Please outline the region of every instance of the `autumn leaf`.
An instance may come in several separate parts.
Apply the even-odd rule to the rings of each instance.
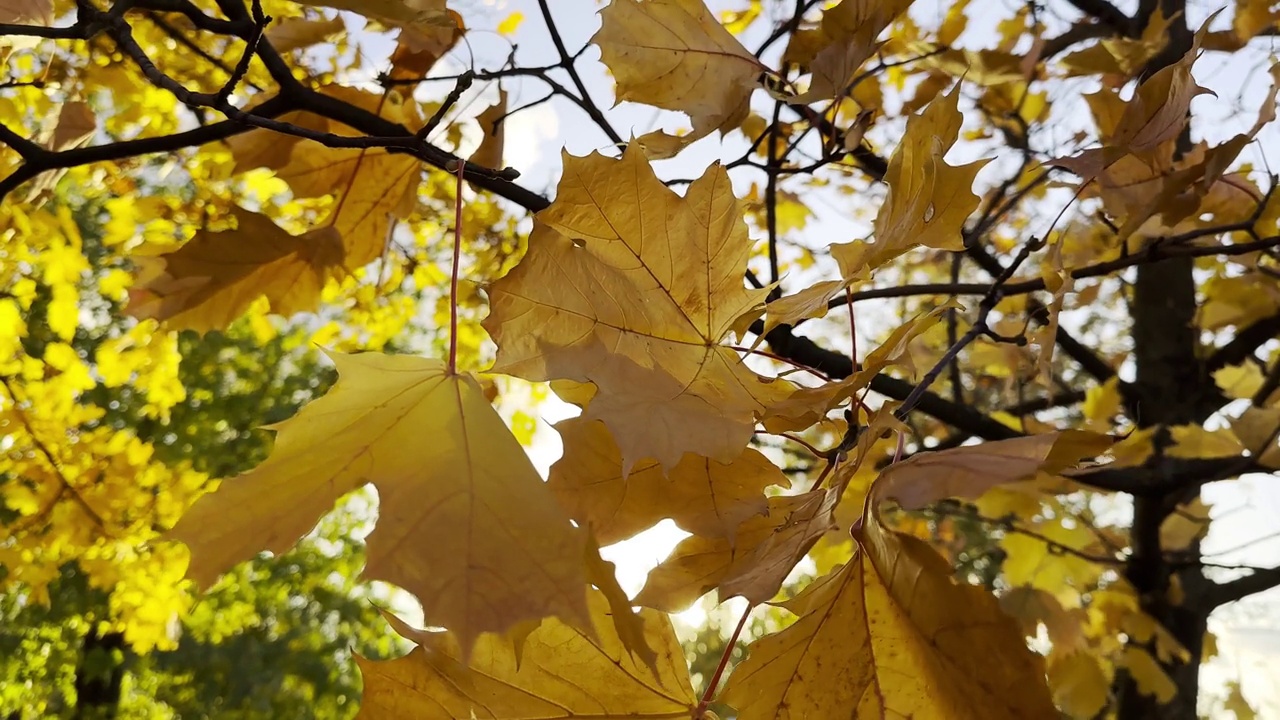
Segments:
[[[317,7],[325,7],[354,13],[380,22],[387,26],[419,30],[428,30],[434,27],[448,27],[454,24],[454,15],[445,8],[445,0],[296,0],[301,4]]]
[[[333,207],[321,222],[335,229],[343,240],[345,269],[355,271],[383,254],[393,219],[406,217],[416,206],[418,186],[422,177],[422,165],[413,155],[389,152],[386,148],[331,148],[309,139],[290,138],[266,129],[256,129],[228,141],[236,161],[237,173],[255,166],[273,169],[299,197],[335,196]],[[417,104],[398,92],[372,93],[341,86],[329,86],[321,89],[326,95],[363,109],[408,128],[416,129],[422,122]],[[280,119],[313,130],[345,136],[360,136],[354,129],[309,113],[293,113]]]
[[[169,534],[192,550],[188,575],[206,587],[222,572],[264,550],[278,553],[291,548],[342,495],[371,482],[379,492],[379,520],[368,542],[368,576],[401,585],[420,599],[429,622],[456,632],[466,650],[481,632],[502,632],[523,619],[555,616],[585,628],[583,537],[570,523],[471,375],[448,374],[441,362],[405,355],[333,354],[340,378],[334,389],[279,426],[275,449],[256,469],[228,481],[196,503]]]
[[[601,543],[607,545],[624,540],[669,517],[683,530],[708,538],[726,537],[732,541],[738,525],[753,515],[763,515],[768,507],[763,489],[771,485],[786,487],[791,483],[776,466],[760,453],[749,448],[729,465],[688,453],[668,472],[655,461],[639,461],[624,478],[621,451],[602,422],[575,417],[555,425],[565,447],[561,459],[551,467],[548,484],[570,516],[580,524],[590,526]]]
[[[519,662],[510,642],[501,636],[485,635],[477,642],[467,663],[463,661],[456,641],[447,633],[413,632],[410,638],[420,646],[400,659],[377,662],[356,656],[365,685],[359,718],[413,718],[421,720],[467,718],[502,720],[551,720],[590,717],[602,720],[636,718],[690,718],[697,703],[682,650],[667,615],[646,609],[640,615],[646,640],[657,650],[656,672],[633,659],[613,629],[609,602],[594,590],[586,596],[594,634],[550,618],[526,637]]]
[[[1127,154],[1143,155],[1157,152],[1163,146],[1175,140],[1187,124],[1191,101],[1199,95],[1212,92],[1196,83],[1191,71],[1210,22],[1206,22],[1196,35],[1192,46],[1180,60],[1161,69],[1142,82],[1124,109],[1104,146],[1083,151],[1072,157],[1055,159],[1052,163],[1066,168],[1089,182]]]
[[[753,644],[747,659],[734,671],[721,699],[739,710],[743,719],[831,716],[854,707],[856,715],[959,718],[1050,717],[1053,711],[1037,657],[1029,652],[1014,624],[1002,613],[993,596],[979,588],[954,583],[950,567],[923,541],[885,529],[878,508],[890,497],[906,507],[918,507],[933,500],[956,495],[973,496],[994,485],[1033,476],[1036,472],[1064,467],[1108,447],[1098,436],[1080,432],[989,443],[981,446],[921,454],[889,467],[876,481],[867,500],[868,515],[854,532],[860,549],[850,562],[815,582],[795,598],[779,604],[798,616],[796,623]],[[980,463],[970,453],[982,447],[989,453]],[[985,658],[980,667],[972,663],[972,657]]]
[[[47,145],[49,149],[56,152],[80,146],[88,142],[97,130],[96,116],[89,103],[81,101],[70,101],[61,105],[52,136]]]
[[[1096,657],[1086,652],[1074,652],[1052,660],[1048,664],[1048,679],[1053,692],[1055,704],[1072,718],[1093,718],[1107,706],[1110,683]]]
[[[217,231],[200,230],[176,251],[155,257],[139,257],[134,260],[139,269],[126,312],[140,319],[152,318],[165,322],[170,328],[206,331],[225,328],[244,313],[256,298],[266,296],[274,313],[284,316],[315,310],[327,280],[341,271],[343,254],[342,242],[332,227],[322,227],[299,236],[290,235],[268,217],[236,207],[232,212],[238,225],[233,229]]]
[[[877,375],[890,367],[904,367],[909,375],[914,376],[916,369],[910,353],[911,344],[942,320],[948,311],[960,308],[957,303],[949,302],[915,317],[895,328],[886,339],[863,359],[857,372],[844,379],[809,388],[798,389],[786,398],[770,406],[761,421],[770,432],[798,430],[810,427],[829,412],[867,387]],[[770,309],[774,303],[769,303],[765,309]]]
[[[1059,62],[1068,70],[1068,75],[1113,74],[1129,77],[1137,74],[1146,63],[1168,44],[1169,28],[1174,18],[1167,17],[1158,6],[1152,13],[1140,38],[1118,37],[1108,37],[1089,47],[1065,55]]]
[[[813,490],[796,497],[799,502],[778,527],[764,537],[741,562],[734,563],[719,584],[719,593],[721,600],[741,595],[754,605],[768,601],[778,593],[787,577],[820,538],[835,527],[835,512],[843,493],[843,487],[835,487]]]
[[[1127,670],[1134,679],[1138,689],[1141,693],[1155,697],[1161,704],[1170,702],[1177,694],[1177,686],[1152,655],[1143,648],[1128,644],[1124,649],[1119,665]]]
[[[476,118],[484,135],[481,143],[469,159],[473,163],[490,168],[503,168],[505,136],[505,126],[503,122],[508,112],[507,91],[500,89],[498,102],[484,111]]]
[[[1112,439],[1108,436],[1077,430],[1067,430],[933,452],[920,453],[886,468],[877,480],[874,491],[880,500],[892,499],[905,509],[918,509],[945,498],[976,498],[995,486],[1033,479],[1039,473],[1055,474],[1077,465],[1079,461],[1099,455],[1111,447]]]
[[[442,57],[453,48],[465,33],[465,27],[461,17],[452,11],[449,11],[454,20],[453,24],[413,29],[407,28],[401,31],[396,47],[391,57],[391,69],[388,74],[391,79],[402,80],[424,78]]]
[[[720,344],[737,318],[763,300],[763,292],[745,289],[741,277],[750,248],[740,204],[732,194],[724,168],[713,165],[681,198],[660,183],[639,149],[632,147],[617,161],[597,154],[582,159],[565,155],[565,171],[555,203],[539,214],[526,256],[513,271],[490,287],[491,314],[483,324],[499,347],[494,370],[534,381],[564,379],[594,383],[598,389],[583,417],[603,419],[621,448],[625,473],[642,458],[653,458],[670,470],[690,451],[727,464],[741,454],[763,409],[789,394],[790,383],[760,377],[744,365],[736,352]]]
[[[601,59],[615,78],[617,100],[636,102],[688,114],[692,119],[693,131],[679,137],[655,130],[636,139],[653,158],[669,158],[694,141],[716,131],[726,132],[736,127],[748,116],[750,96],[764,67],[718,21],[702,0],[614,0],[601,13],[601,28],[590,41],[601,48]]]
[[[656,676],[660,674],[657,652],[651,647],[646,634],[643,616],[633,611],[630,599],[618,582],[614,563],[604,560],[600,553],[599,544],[590,532],[585,547],[585,565],[587,581],[598,589],[609,605],[608,614],[619,641],[631,654],[645,664]]]
[[[831,527],[833,503],[839,496],[820,490],[799,495],[769,497],[767,514],[750,517],[737,528],[732,542],[727,537],[711,538],[695,535],[680,542],[669,556],[650,573],[644,587],[634,600],[638,604],[672,613],[682,611],[703,595],[729,580],[736,580],[741,590],[756,598],[770,599],[777,592],[775,581],[780,584],[790,569],[780,567],[789,560],[793,567],[818,538]],[[770,561],[769,570],[752,571],[757,559]],[[731,596],[723,594],[721,600]]]
[[[950,568],[922,540],[890,534],[872,523],[861,539],[862,549],[852,561],[811,584],[796,597],[779,604],[799,617],[795,623],[750,645],[747,658],[737,666],[719,700],[738,709],[741,720],[850,716],[975,719],[1052,717],[1056,714],[1043,680],[1042,661],[1025,647],[1019,634],[1001,613],[993,597],[980,588],[953,583]]]
[[[865,61],[873,55],[878,46],[877,39],[893,20],[911,5],[912,0],[893,0],[886,2],[875,0],[842,0],[839,4],[825,11],[817,29],[795,31],[783,59],[806,67],[812,72],[809,90],[796,98],[796,102],[808,103],[841,97],[846,94],[849,85]]]
[[[278,52],[285,53],[329,42],[346,32],[345,22],[339,15],[331,19],[321,20],[314,20],[303,18],[289,18],[279,23],[273,23],[265,33],[265,37]]]

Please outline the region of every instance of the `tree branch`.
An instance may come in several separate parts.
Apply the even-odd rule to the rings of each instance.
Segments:
[[[1237,332],[1233,338],[1210,354],[1205,363],[1206,372],[1211,373],[1224,367],[1242,363],[1254,354],[1262,345],[1280,335],[1280,313],[1259,320]]]
[[[1226,582],[1213,584],[1206,593],[1206,600],[1210,608],[1215,608],[1276,587],[1280,587],[1280,567],[1255,570],[1252,574]]]
[[[1067,0],[1071,5],[1086,15],[1094,18],[1116,31],[1127,34],[1132,24],[1132,19],[1118,8],[1106,0]]]

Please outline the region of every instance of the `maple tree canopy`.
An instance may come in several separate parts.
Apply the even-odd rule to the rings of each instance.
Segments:
[[[1204,486],[1280,470],[1280,205],[1272,174],[1280,74],[1265,40],[1280,33],[1280,10],[1261,0],[934,2],[903,0],[604,0],[600,2],[399,0],[1,0],[0,29],[0,649],[0,718],[226,717],[771,720],[821,718],[1193,720],[1206,707],[1246,719],[1269,702],[1246,673],[1225,687],[1200,687],[1199,666],[1218,652],[1209,617],[1218,609],[1280,585],[1280,565],[1214,551],[1230,535]],[[665,537],[674,545],[641,579],[625,558]],[[701,626],[675,617],[694,606],[706,614]]]

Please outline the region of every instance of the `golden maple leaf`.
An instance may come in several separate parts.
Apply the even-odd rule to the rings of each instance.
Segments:
[[[238,227],[220,231],[200,231],[176,251],[155,257],[136,257],[138,268],[136,286],[130,289],[127,313],[140,319],[152,318],[166,322],[172,329],[193,329],[200,332],[228,327],[258,296],[266,296],[273,312],[285,316],[316,309],[327,279],[342,271],[343,247],[337,232],[328,225],[296,237],[287,233],[266,216],[236,207],[232,212]]]
[[[332,211],[320,222],[335,229],[341,237],[345,251],[344,266],[353,272],[381,256],[385,248],[393,219],[407,217],[417,204],[417,190],[422,177],[422,165],[418,159],[406,153],[394,153],[385,148],[329,148],[316,141],[288,136],[266,129],[256,129],[227,140],[235,159],[237,173],[257,166],[273,169],[299,197],[336,196]],[[373,93],[336,85],[322,88],[324,94],[375,114],[411,130],[423,125],[417,103],[397,92]],[[364,135],[347,126],[310,113],[294,112],[282,116],[281,120],[311,130],[352,137]]]
[[[819,28],[795,31],[783,59],[805,66],[813,73],[809,90],[797,97],[796,102],[808,103],[842,97],[863,63],[874,54],[878,46],[877,38],[895,18],[909,7],[914,0],[844,0],[823,13]]]
[[[634,600],[638,604],[671,613],[680,612],[710,590],[721,588],[720,600],[739,594],[756,604],[774,596],[790,571],[821,536],[833,526],[834,511],[840,496],[839,491],[819,489],[797,495],[769,497],[767,514],[752,516],[739,525],[733,537],[706,537],[695,535],[680,542],[667,559],[651,572],[644,587]]]
[[[565,155],[565,171],[554,203],[538,215],[527,254],[510,274],[493,284],[490,291],[491,314],[483,323],[499,347],[494,370],[534,381],[564,379],[594,383],[600,390],[587,406],[583,417],[603,419],[621,448],[625,474],[641,458],[654,458],[670,471],[688,451],[729,463],[743,451],[764,408],[788,395],[792,386],[785,381],[762,378],[745,366],[735,351],[720,344],[738,317],[759,304],[765,292],[744,288],[742,276],[750,247],[739,201],[733,196],[724,167],[713,166],[680,197],[662,185],[639,149],[630,147],[618,161],[597,155],[580,158]]]
[[[227,569],[265,549],[279,553],[292,547],[341,496],[370,482],[379,490],[379,520],[368,542],[368,575],[399,585],[419,597],[429,620],[456,633],[466,649],[480,632],[503,632],[522,620],[554,616],[587,628],[583,569],[584,535],[570,523],[472,375],[449,374],[439,361],[404,355],[332,353],[340,378],[330,393],[304,407],[297,416],[273,427],[279,431],[272,455],[254,470],[224,482],[219,489],[196,502],[169,535],[191,548],[189,575],[205,586]]]
[[[402,634],[419,643],[419,647],[400,659],[378,662],[357,657],[365,685],[359,718],[419,718],[423,720],[466,718],[501,720],[551,720],[589,717],[601,720],[633,718],[690,718],[697,703],[682,650],[667,615],[646,609],[640,615],[645,638],[657,651],[656,672],[632,658],[614,630],[609,602],[594,590],[587,596],[594,634],[549,618],[524,638],[519,654],[506,637],[487,635],[480,639],[466,663],[452,635],[399,629]]]
[[[690,115],[693,131],[679,137],[656,130],[635,140],[654,158],[671,157],[692,142],[718,130],[724,133],[738,126],[749,114],[749,100],[763,66],[718,21],[702,0],[614,0],[601,13],[601,28],[591,40],[601,48],[601,59],[615,78],[617,100],[638,102]]]
[[[1107,438],[1078,430],[918,455],[888,468],[876,481],[867,500],[868,511],[855,535],[860,549],[852,559],[780,605],[800,617],[792,626],[754,642],[746,660],[733,673],[720,700],[739,709],[741,719],[826,717],[850,713],[865,717],[1010,718],[1052,717],[1055,712],[1043,679],[1043,661],[1028,649],[1012,619],[1002,613],[994,597],[983,589],[954,582],[951,567],[923,541],[885,528],[878,508],[890,498],[910,508],[955,495],[973,497],[996,485],[1026,479],[1040,472],[1062,469],[1109,446]]]
[[[655,461],[642,461],[633,467],[624,479],[620,450],[605,426],[599,421],[574,418],[555,425],[563,441],[564,454],[551,468],[548,483],[563,506],[579,524],[590,525],[600,543],[607,545],[624,540],[669,517],[681,528],[699,536],[732,538],[739,524],[751,516],[766,513],[767,506],[764,489],[771,485],[787,487],[791,484],[781,470],[760,453],[749,448],[729,465],[688,453],[667,473]]]

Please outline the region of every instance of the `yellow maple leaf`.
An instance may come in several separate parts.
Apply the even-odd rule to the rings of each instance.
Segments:
[[[473,163],[489,168],[501,169],[503,165],[505,134],[505,120],[507,113],[507,92],[500,88],[498,102],[484,111],[476,118],[483,134],[483,140],[468,160]]]
[[[831,250],[847,277],[878,267],[917,246],[963,251],[962,231],[965,222],[978,205],[979,199],[972,189],[974,179],[987,160],[952,167],[944,161],[945,154],[957,140],[963,117],[958,108],[959,86],[934,100],[920,114],[909,117],[902,141],[891,156],[885,178],[889,192],[875,219],[875,242],[834,245]]]
[[[1142,648],[1128,644],[1124,649],[1119,665],[1127,669],[1135,681],[1138,689],[1141,693],[1155,697],[1161,705],[1169,702],[1177,695],[1177,686],[1151,654]]]
[[[378,662],[356,657],[365,683],[359,718],[415,718],[426,720],[465,718],[500,720],[552,720],[588,717],[601,720],[636,718],[690,718],[697,703],[681,647],[666,615],[652,610],[640,611],[644,635],[657,654],[656,672],[633,660],[614,630],[608,600],[593,590],[587,598],[594,634],[549,618],[524,638],[519,656],[506,637],[487,635],[479,639],[466,663],[461,658],[457,644],[448,633],[406,632],[420,646],[400,659]]]
[[[423,78],[447,52],[452,49],[465,33],[465,28],[461,17],[450,11],[454,18],[455,24],[402,30],[390,60],[391,66],[388,77],[398,80]]]
[[[1102,147],[1086,150],[1072,157],[1055,159],[1053,163],[1065,167],[1090,182],[1120,159],[1130,154],[1141,156],[1159,153],[1176,139],[1186,125],[1191,101],[1200,94],[1214,94],[1196,82],[1191,71],[1205,36],[1211,17],[1196,34],[1192,46],[1180,60],[1161,69],[1142,82],[1124,108],[1106,142]]]
[[[134,260],[139,268],[126,312],[139,319],[154,318],[174,329],[193,329],[201,332],[225,328],[246,311],[255,299],[265,295],[273,312],[285,316],[316,309],[326,281],[341,270],[343,254],[342,242],[332,227],[323,227],[299,236],[290,235],[267,217],[238,207],[231,212],[238,222],[235,229],[216,231],[202,230],[176,251],[156,257],[139,257]]]
[[[389,152],[387,148],[330,148],[314,140],[293,138],[265,129],[255,129],[229,141],[238,172],[254,167],[266,167],[275,171],[299,197],[336,196],[333,207],[322,223],[333,227],[341,236],[344,248],[344,267],[355,271],[382,255],[389,235],[392,219],[405,217],[415,208],[422,171],[421,162],[410,154]],[[342,86],[330,86],[320,89],[324,94],[375,114],[410,129],[417,129],[422,123],[417,103],[397,92],[373,93]],[[313,130],[351,137],[364,135],[353,128],[309,113],[288,113],[280,119]]]
[[[720,700],[738,709],[740,720],[813,718],[845,716],[974,719],[1053,717],[1055,713],[1043,680],[1042,660],[1027,649],[1012,622],[1003,616],[993,597],[979,588],[953,583],[951,568],[922,541],[880,529],[877,522],[871,522],[860,540],[862,548],[853,560],[808,586],[799,596],[780,604],[800,617],[793,625],[753,642],[747,657],[733,672]]]
[[[598,389],[583,416],[605,421],[622,451],[624,473],[641,458],[654,458],[669,470],[689,451],[729,463],[742,452],[763,409],[786,396],[792,387],[788,381],[762,378],[746,367],[734,350],[719,344],[739,317],[762,301],[765,293],[744,288],[742,275],[750,248],[740,202],[733,196],[724,167],[713,166],[680,197],[660,183],[640,150],[632,146],[617,161],[596,154],[583,158],[567,156],[555,203],[537,215],[527,254],[513,271],[490,287],[491,314],[483,323],[499,347],[494,370],[534,381],[564,379],[594,383]]]
[[[972,497],[999,483],[1019,481],[1044,469],[1059,469],[1104,449],[1108,443],[1093,434],[1075,432],[1036,436],[918,455],[881,473],[866,500],[867,514],[853,533],[860,549],[850,562],[813,583],[793,599],[779,604],[800,617],[786,629],[758,640],[731,677],[720,700],[739,709],[741,720],[838,716],[949,718],[1011,718],[1050,717],[1055,713],[1043,677],[1042,660],[1027,648],[1014,622],[1002,613],[994,597],[980,588],[955,583],[951,566],[921,540],[886,529],[879,509],[890,498],[909,508],[948,496]],[[988,446],[981,463],[972,453]]]
[[[1280,437],[1280,408],[1268,408],[1250,407],[1245,410],[1239,418],[1231,421],[1231,431],[1250,452],[1261,465],[1270,468],[1280,468],[1280,447],[1277,443],[1277,437]]]
[[[1254,363],[1247,362],[1243,364],[1223,367],[1212,373],[1216,386],[1232,399],[1249,399],[1260,390],[1265,381],[1265,377],[1261,369]]]
[[[1170,431],[1174,445],[1167,450],[1168,456],[1182,458],[1223,458],[1240,456],[1245,449],[1238,438],[1227,428],[1208,430],[1198,424],[1171,426]]]
[[[431,622],[456,632],[466,649],[481,631],[502,632],[522,620],[553,616],[586,627],[582,533],[573,527],[472,376],[449,374],[439,361],[403,355],[333,353],[340,377],[334,389],[279,426],[275,447],[266,461],[196,502],[169,535],[192,549],[188,574],[204,586],[233,565],[265,550],[279,553],[293,546],[342,495],[371,482],[379,492],[379,520],[368,542],[368,575],[402,586],[420,599]]]
[[[768,501],[768,513],[747,518],[737,529],[732,542],[726,537],[706,537],[695,535],[680,542],[668,558],[650,573],[644,587],[634,600],[637,604],[672,613],[682,611],[703,595],[730,580],[737,579],[741,591],[757,602],[771,598],[789,571],[813,543],[832,526],[834,503],[839,494],[818,490],[798,495],[770,497]],[[766,562],[769,568],[754,569],[757,562]],[[722,599],[731,595],[722,592]]]
[[[749,448],[729,465],[688,453],[668,473],[655,461],[638,462],[624,479],[620,450],[605,426],[599,421],[574,418],[555,425],[563,441],[564,455],[551,467],[548,484],[577,523],[590,526],[600,543],[607,545],[622,541],[646,529],[664,518],[671,518],[683,530],[707,537],[733,537],[740,522],[767,511],[764,489],[771,485],[786,487],[791,483],[781,471],[761,453]]]
[[[696,140],[716,131],[726,132],[738,126],[749,113],[749,100],[763,66],[719,22],[702,0],[614,0],[601,13],[601,28],[591,39],[601,50],[601,58],[616,80],[616,100],[637,102],[690,115],[693,131],[680,137],[655,130],[635,140],[655,158],[671,157]]]
[[[786,398],[770,406],[761,421],[770,432],[777,432],[802,429],[812,426],[833,409],[868,386],[877,375],[889,367],[904,367],[910,375],[915,375],[916,369],[910,353],[911,346],[918,338],[940,322],[948,310],[960,308],[959,304],[951,301],[926,313],[921,314],[897,327],[885,340],[863,359],[859,370],[846,378],[814,387],[798,389]],[[778,320],[772,313],[773,302],[764,306],[774,320]]]
[[[345,22],[339,15],[331,19],[321,20],[313,20],[305,18],[289,18],[279,23],[273,23],[265,33],[265,37],[278,52],[285,53],[323,43],[331,42],[346,32]]]
[[[876,481],[875,490],[878,498],[895,500],[906,509],[918,509],[938,500],[954,497],[975,498],[994,486],[1032,479],[1041,473],[1053,474],[1074,466],[1083,458],[1090,458],[1107,450],[1113,442],[1108,436],[1077,430],[1068,430],[915,455],[884,470]]]
[[[454,14],[447,10],[445,0],[295,0],[301,4],[316,7],[323,7],[352,12],[391,27],[420,30],[428,30],[434,27],[448,27],[454,25]]]
[[[1064,713],[1073,718],[1093,718],[1108,704],[1110,683],[1096,657],[1086,652],[1073,652],[1053,658],[1048,665],[1048,677],[1055,703]]]
[[[1233,20],[1233,31],[1236,37],[1241,43],[1246,42],[1268,29],[1275,27],[1280,18],[1280,9],[1276,9],[1273,0],[1237,0]]]
[[[842,0],[839,4],[825,11],[818,29],[795,31],[784,57],[785,61],[801,64],[811,71],[812,77],[809,89],[796,98],[797,102],[807,103],[842,97],[863,64],[878,48],[877,38],[895,18],[911,5],[912,0]]]

